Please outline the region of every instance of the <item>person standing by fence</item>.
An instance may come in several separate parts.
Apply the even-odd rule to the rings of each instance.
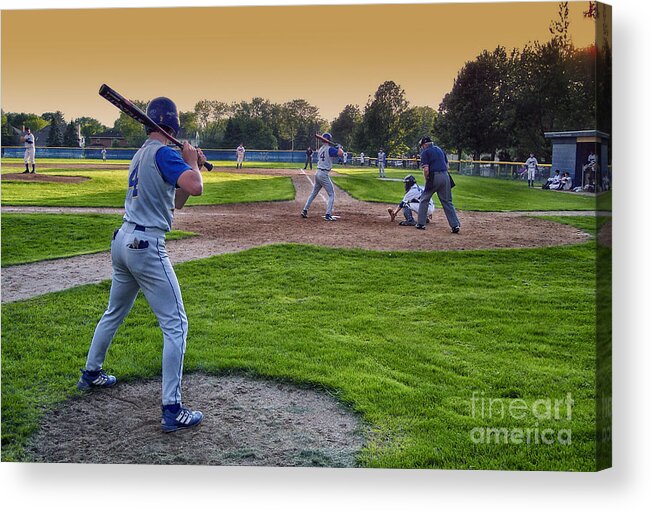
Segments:
[[[530,153],[530,157],[526,160],[525,165],[527,168],[528,187],[534,187],[535,183],[536,172],[538,167],[538,162],[533,153]]]
[[[311,147],[312,146],[309,146],[306,151],[306,158],[305,165],[303,169],[304,170],[306,170],[309,163],[310,170],[312,170],[312,159],[313,151]]]
[[[382,147],[378,153],[377,159],[377,163],[379,172],[379,177],[384,179],[385,175],[386,155],[383,148]]]
[[[107,152],[105,147],[103,147],[101,151],[102,158],[103,162],[106,162],[106,156]]]

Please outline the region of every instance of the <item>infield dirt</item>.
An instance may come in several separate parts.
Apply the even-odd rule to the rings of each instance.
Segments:
[[[294,201],[266,202],[187,207],[175,213],[174,228],[200,234],[192,238],[166,242],[171,260],[176,263],[244,250],[257,246],[279,243],[295,243],[312,244],[336,248],[354,248],[387,251],[420,251],[542,247],[582,243],[590,236],[575,227],[530,217],[532,213],[458,212],[462,227],[460,235],[451,234],[442,209],[437,206],[432,222],[425,231],[398,225],[401,213],[392,224],[386,208],[396,205],[358,201],[336,187],[335,213],[341,218],[335,222],[326,222],[322,217],[325,212],[325,191],[314,200],[307,219],[301,217],[300,212],[312,188],[313,172],[303,173],[294,169],[244,169],[237,172],[291,176],[296,192]],[[10,302],[111,278],[110,253],[101,253],[3,268],[2,302]],[[121,208],[73,208],[3,207],[4,212],[98,213],[122,213]],[[216,172],[233,172],[234,169],[220,169]]]

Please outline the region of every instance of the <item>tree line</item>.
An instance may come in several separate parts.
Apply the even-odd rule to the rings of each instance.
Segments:
[[[182,129],[181,138],[198,140],[202,148],[221,148],[236,147],[241,142],[251,149],[278,150],[302,150],[315,144],[314,133],[332,130],[337,138],[348,150],[369,152],[382,147],[391,154],[405,154],[421,134],[431,132],[437,112],[430,107],[410,107],[403,89],[391,80],[381,84],[362,112],[357,105],[347,105],[334,121],[329,122],[321,116],[319,109],[302,98],[279,104],[257,96],[250,100],[230,103],[207,99],[197,102],[193,110],[179,112]],[[16,145],[23,125],[36,131],[50,125],[46,146],[78,147],[78,131],[87,139],[110,129],[92,117],[76,118],[67,123],[61,111],[41,114],[2,113],[2,145]],[[111,129],[121,134],[129,146],[138,147],[144,142],[146,135],[141,124],[121,112]],[[147,101],[135,100],[134,104],[145,111]]]
[[[545,132],[596,129],[612,134],[611,101],[612,56],[607,33],[599,35],[604,38],[599,46],[595,44],[585,48],[575,48],[569,35],[569,13],[568,2],[559,2],[558,19],[550,23],[551,40],[545,43],[535,42],[509,52],[501,46],[492,51],[484,51],[460,70],[450,92],[445,95],[439,107],[434,133],[441,144],[449,151],[459,155],[466,154],[476,160],[485,154],[491,159],[524,161],[532,151],[545,161],[551,161],[551,145],[544,137]],[[591,2],[591,10],[584,13],[585,18],[598,19]]]
[[[568,3],[560,2],[558,19],[550,24],[551,40],[545,43],[533,42],[520,49],[507,50],[500,46],[491,51],[485,50],[472,61],[466,62],[457,75],[452,88],[437,107],[410,105],[401,86],[390,80],[382,83],[363,107],[349,103],[330,123],[322,117],[317,107],[302,98],[283,103],[274,103],[261,97],[230,103],[208,99],[197,102],[193,110],[180,112],[182,138],[198,141],[202,148],[232,148],[243,142],[248,149],[277,150],[301,150],[314,145],[314,133],[330,130],[337,141],[350,151],[372,154],[382,148],[391,156],[415,155],[417,140],[424,135],[430,135],[448,152],[464,157],[522,161],[533,151],[543,162],[551,159],[551,148],[543,132],[588,129],[611,132],[610,102],[611,88],[611,52],[607,41],[599,47],[575,48],[569,36]],[[15,145],[18,134],[9,127],[28,126],[34,131],[51,124],[47,146],[77,146],[77,127],[86,138],[109,129],[94,118],[84,116],[66,123],[61,112],[49,112],[41,115],[2,113],[2,145]],[[129,146],[139,147],[146,138],[142,125],[121,112],[112,128],[125,138]],[[142,109],[146,109],[146,101],[133,101]]]

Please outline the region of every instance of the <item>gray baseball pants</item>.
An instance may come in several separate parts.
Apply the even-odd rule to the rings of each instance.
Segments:
[[[432,197],[434,193],[437,193],[451,229],[460,225],[452,200],[452,195],[450,182],[450,178],[448,172],[430,172],[429,179],[427,180],[425,188],[420,197],[420,202],[418,214],[418,224],[422,225],[426,225],[429,201]]]
[[[131,309],[140,288],[156,316],[163,333],[162,384],[162,405],[181,403],[181,383],[188,328],[187,319],[178,282],[165,247],[165,231],[148,228],[145,233],[134,229],[136,224],[125,223],[116,233],[111,245],[111,253],[113,270],[112,281],[108,306],[96,327],[86,362],[86,369],[93,371],[101,369],[108,350],[116,331]],[[134,237],[141,241],[140,246],[147,245],[143,248],[132,248]]]
[[[332,215],[335,197],[334,187],[329,176],[329,172],[318,168],[315,177],[314,187],[311,194],[308,198],[304,208],[305,210],[309,210],[312,203],[322,188],[325,188],[329,198],[328,199],[326,213]]]

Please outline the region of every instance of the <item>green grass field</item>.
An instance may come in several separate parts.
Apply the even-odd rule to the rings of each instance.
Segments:
[[[533,211],[594,210],[596,202],[594,198],[575,194],[550,191],[538,188],[529,189],[525,181],[515,181],[500,179],[452,175],[457,185],[453,190],[453,199],[455,206],[461,210],[480,211]],[[335,183],[357,199],[372,202],[399,203],[404,195],[404,185],[400,182],[377,180],[377,169],[348,169],[336,168],[337,172],[345,175],[332,178]],[[413,173],[422,187],[423,180],[421,171],[387,170],[386,176],[390,178],[402,178],[409,173]]]
[[[176,265],[190,323],[185,371],[225,372],[242,371],[326,387],[360,413],[374,431],[360,459],[363,466],[549,470],[593,470],[595,466],[595,243],[551,248],[453,252],[397,253],[329,249],[297,245],[275,245]],[[95,325],[107,304],[108,281],[2,306],[2,460],[24,460],[23,448],[45,410],[76,394],[75,386]],[[112,346],[105,366],[123,381],[150,377],[160,374],[160,333],[154,316],[141,296]],[[570,392],[574,401],[571,419],[540,419],[530,413],[521,419],[481,414],[473,406],[473,395],[506,403],[521,398],[530,408],[539,399],[564,399]],[[571,429],[571,444],[498,445],[472,442],[470,433],[476,427]],[[561,220],[594,230],[585,218]]]
[[[62,165],[70,163],[75,164],[95,164],[127,165],[130,163],[130,159],[109,159],[104,163],[101,158],[95,159],[61,158],[48,158],[37,161],[37,172],[39,164],[43,166]],[[303,168],[304,162],[287,163],[279,162],[265,162],[251,161],[253,162],[244,161],[244,168],[265,168],[270,169],[283,168],[294,169],[299,170]],[[235,161],[210,161],[214,166],[222,168],[229,167],[234,168],[236,163]],[[2,158],[2,163],[18,163],[23,164],[23,158]],[[15,172],[16,168],[11,171]]]
[[[93,159],[71,158],[55,158],[39,159],[38,156],[36,160],[37,166],[37,173],[39,165],[50,167],[48,166],[71,163],[80,164],[93,164],[91,165],[103,164],[128,165],[130,161],[129,159],[109,159],[105,162],[100,158]],[[23,158],[14,158],[4,157],[1,161],[3,164],[8,163],[18,163],[22,165],[24,163]],[[15,172],[17,170],[12,168],[11,172]]]
[[[126,170],[89,170],[60,168],[40,172],[45,174],[86,177],[90,179],[79,183],[58,183],[11,181],[2,181],[2,205],[43,206],[112,207],[123,207],[127,182]],[[204,184],[204,194],[199,197],[192,197],[188,202],[188,206],[200,205],[285,200],[293,200],[295,192],[290,178],[259,175],[220,173],[205,173],[203,174]],[[7,173],[16,171],[5,167],[2,171],[3,176]]]
[[[122,215],[106,215],[90,214],[80,215],[58,214],[26,214],[4,213],[2,217],[1,227],[2,239],[2,267],[45,260],[106,251],[110,249],[110,242],[113,231],[122,224]],[[184,231],[172,231],[165,237],[170,240],[194,235]]]

